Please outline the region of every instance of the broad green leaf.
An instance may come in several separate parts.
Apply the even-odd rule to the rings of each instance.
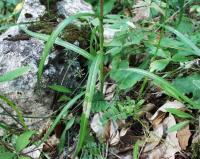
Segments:
[[[160,48],[157,50],[157,47],[151,45],[149,48],[151,49],[148,51],[148,52],[153,55],[155,55],[156,52],[156,56],[158,56],[164,58],[170,58],[170,52],[166,51],[164,51],[164,50]]]
[[[167,37],[163,37],[161,40],[160,46],[166,48],[180,49],[184,48],[184,43],[180,41],[176,40],[172,38]]]
[[[111,49],[106,52],[106,54],[111,54],[113,56],[117,55],[118,53],[119,55],[122,50],[122,47],[112,47]]]
[[[2,152],[4,153],[0,153],[0,159],[14,159],[12,158],[16,155],[14,153],[8,152]]]
[[[145,37],[144,30],[140,29],[138,29],[134,30],[134,31],[129,33],[130,40],[130,44],[133,45],[134,44],[139,45],[144,38]]]
[[[169,63],[170,62],[169,59],[160,59],[162,60],[157,60],[153,61],[150,65],[150,72],[159,71],[160,71],[164,70]]]
[[[191,19],[186,17],[182,17],[182,19],[180,23],[177,28],[178,31],[182,33],[190,35],[192,33],[194,33],[194,27],[192,21],[191,23],[192,20]]]
[[[165,11],[164,13],[163,9],[161,9],[159,5],[158,5],[154,2],[152,2],[150,7],[155,9],[156,11],[161,13],[161,14],[165,15]]]
[[[198,55],[199,57],[200,55],[200,50],[191,40],[181,33],[175,29],[169,26],[163,26],[164,28],[170,31],[178,36],[183,42],[194,50],[194,54]]]
[[[177,62],[186,62],[190,60],[190,58],[180,54],[174,54],[176,55],[172,56],[172,61]]]
[[[70,100],[71,98],[67,96],[63,95],[58,99],[58,102],[65,102]]]
[[[114,61],[113,60],[112,66],[112,70],[110,74],[110,77],[115,80],[118,84],[118,87],[121,89],[128,89],[132,87],[139,81],[143,78],[143,75],[131,72],[128,72],[120,71],[120,69],[125,69],[129,67],[128,61],[124,60],[120,61],[121,60],[117,61],[118,60]],[[145,62],[138,67],[142,68],[145,67],[146,64],[143,64],[147,61],[143,61]]]
[[[17,152],[19,152],[25,148],[26,148],[26,147],[30,142],[30,140],[29,140],[31,137],[35,132],[33,131],[27,131],[22,134],[17,138],[15,147]]]
[[[200,80],[193,80],[193,84],[200,90]]]
[[[175,115],[181,118],[192,119],[193,117],[193,116],[187,113],[177,109],[173,108],[167,108],[166,111]]]
[[[71,91],[67,88],[63,86],[59,85],[52,85],[47,87],[49,87],[49,88],[55,91],[63,93],[70,93]]]
[[[198,88],[198,84],[196,83],[195,85],[195,81],[198,81],[200,78],[200,74],[194,73],[189,76],[185,77],[179,77],[174,80],[172,84],[180,91],[184,94],[188,94],[192,93],[193,97],[193,100],[200,102],[200,98],[199,93],[200,95],[200,89]]]
[[[101,92],[97,91],[97,93],[96,91],[93,99],[91,111],[94,113],[101,112],[105,111],[111,104],[106,101],[105,102],[104,96]]]
[[[120,72],[121,70],[121,74],[124,74],[132,72],[133,77],[135,72],[136,73],[137,73],[147,77],[153,80],[155,84],[162,88],[167,94],[177,99],[178,100],[183,100],[183,101],[188,103],[189,104],[190,104],[193,109],[198,109],[200,108],[200,104],[195,102],[186,96],[181,92],[171,85],[169,82],[162,78],[154,74],[149,72],[142,69],[134,68],[128,68],[126,69],[119,69]]]
[[[114,6],[115,0],[104,0],[104,8],[103,6],[104,10],[104,15],[108,14],[113,8]],[[100,1],[97,7],[97,11],[98,15],[100,14]]]
[[[104,15],[108,14],[113,8],[114,6],[115,0],[104,0]]]
[[[176,131],[177,131],[183,128],[189,124],[189,121],[183,121],[185,122],[181,122],[169,128],[167,131],[169,133]]]
[[[13,80],[18,77],[19,77],[27,73],[30,69],[30,67],[26,66],[27,67],[22,67],[17,69],[4,74],[0,76],[0,82],[4,82]]]
[[[7,150],[4,146],[0,145],[0,154],[6,152],[7,152]]]
[[[4,7],[4,2],[2,1],[0,1],[0,9],[1,11]]]

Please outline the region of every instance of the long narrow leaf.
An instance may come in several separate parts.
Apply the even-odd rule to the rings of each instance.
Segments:
[[[200,49],[189,39],[184,35],[175,29],[169,26],[161,25],[162,26],[166,29],[177,35],[184,43],[193,49],[195,54],[199,56],[200,56]]]
[[[22,67],[21,67],[17,69],[4,74],[5,75],[0,76],[0,82],[4,82],[14,80],[14,79],[27,73],[30,69],[30,67],[26,66]]]
[[[56,38],[55,43],[55,44],[65,47],[65,48],[73,51],[81,55],[87,59],[90,60],[92,60],[94,57],[86,51],[78,47],[77,46],[65,41],[61,40],[60,38]],[[20,28],[26,33],[31,36],[41,40],[46,41],[49,39],[50,35],[43,34],[34,32],[31,31],[26,29],[25,27],[21,26]]]
[[[77,101],[79,99],[83,96],[84,93],[80,93],[80,94],[76,96],[67,103],[59,114],[54,121],[51,126],[48,130],[46,134],[45,134],[43,138],[38,145],[42,144],[49,136],[55,128],[60,121],[64,114],[65,115],[66,115],[68,110],[72,107],[70,106],[73,106]]]
[[[0,94],[0,99],[6,103],[6,104],[12,108],[12,110],[14,110],[16,112],[19,119],[20,123],[23,127],[25,130],[29,130],[28,129],[25,123],[21,110],[10,100],[6,97],[1,95]]]
[[[47,56],[48,57],[50,50],[52,47],[56,39],[61,32],[67,25],[71,23],[75,20],[81,17],[88,16],[92,15],[93,14],[85,13],[79,13],[81,14],[77,14],[66,19],[61,22],[52,33],[48,39],[44,49],[42,55],[39,66],[38,75],[38,81],[42,80],[41,79],[42,74],[43,72],[44,64],[46,60]]]
[[[123,73],[127,72],[131,72],[140,74],[145,76],[153,80],[154,80],[155,84],[159,85],[163,90],[173,97],[179,100],[181,99],[185,102],[191,105],[195,109],[199,109],[200,107],[200,105],[196,103],[190,99],[186,96],[184,95],[174,87],[167,81],[160,77],[154,74],[144,70],[136,68],[129,68],[127,69],[120,69],[118,70],[123,72]]]
[[[173,108],[166,108],[166,111],[175,115],[181,118],[191,119],[194,117],[190,114],[177,109]]]
[[[181,129],[189,124],[189,121],[184,121],[182,122],[181,122],[169,128],[167,131],[169,133],[180,130]]]
[[[79,135],[79,139],[75,152],[74,157],[77,156],[81,149],[86,135],[88,123],[88,121],[90,114],[92,103],[93,98],[95,90],[95,86],[97,78],[97,75],[99,70],[100,64],[102,60],[103,55],[102,54],[98,54],[97,56],[90,67],[88,80],[87,83],[86,92],[84,101],[83,106],[83,113],[81,119],[81,126]]]

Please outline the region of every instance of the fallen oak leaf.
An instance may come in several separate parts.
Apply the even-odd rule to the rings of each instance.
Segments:
[[[163,120],[164,119],[167,112],[167,110],[165,109],[171,108],[180,109],[185,107],[181,102],[174,100],[176,101],[171,102],[169,101],[167,102],[158,109],[154,115],[150,118],[150,122],[151,122],[154,128],[156,128]]]
[[[189,127],[189,125],[183,128],[177,132],[177,137],[179,141],[180,146],[182,150],[186,150],[186,149],[188,145],[189,140],[192,134],[191,133]]]

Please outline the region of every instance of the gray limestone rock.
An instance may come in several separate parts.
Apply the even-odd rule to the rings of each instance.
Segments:
[[[88,3],[84,2],[86,1],[80,0],[63,0],[59,2],[57,2],[57,7],[59,14],[61,14],[65,16],[66,17],[79,13],[93,13],[92,6]]]
[[[38,21],[41,15],[42,17],[45,13],[45,9],[46,9],[44,5],[41,5],[40,0],[25,0],[24,3],[22,10],[17,21],[17,24],[23,23],[27,23],[37,21]],[[5,33],[0,36],[0,41],[1,41],[5,38],[9,36],[14,36],[19,34],[19,30],[18,26],[12,26],[14,27],[10,27]]]
[[[44,42],[34,38],[31,38],[23,40],[10,40],[9,38],[15,37],[17,35],[22,35],[17,27],[12,27],[0,36],[0,75],[20,67],[28,65],[32,67],[29,73],[14,80],[9,82],[0,83],[0,94],[6,96],[14,102],[23,112],[24,116],[43,117],[48,116],[52,112],[51,107],[53,103],[54,92],[48,90],[50,89],[45,89],[48,85],[53,84],[61,84],[69,88],[75,88],[79,86],[78,77],[81,73],[80,63],[72,56],[72,52],[68,50],[61,49],[57,50],[54,47],[53,51],[48,58],[45,64],[44,72],[43,77],[43,88],[38,92],[37,83],[37,76],[39,60],[44,47]],[[19,23],[23,22],[27,22],[36,21],[45,13],[45,7],[41,5],[39,0],[25,0],[24,6],[17,22]],[[30,127],[38,129],[44,122],[44,118],[25,118],[26,123]],[[16,123],[8,116],[4,114],[5,112],[0,108],[0,121],[6,122],[6,123],[11,125]],[[7,110],[14,114],[15,114],[4,102],[0,100],[0,103],[4,105]],[[28,16],[25,14],[31,14]]]

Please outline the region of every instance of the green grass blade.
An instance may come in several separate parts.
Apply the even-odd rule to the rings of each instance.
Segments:
[[[87,16],[91,16],[93,14],[85,13],[79,13],[81,14],[77,14],[68,18],[64,20],[57,26],[48,39],[42,54],[39,66],[38,75],[38,81],[42,80],[41,79],[42,74],[43,72],[44,64],[46,60],[46,59],[48,56],[51,48],[52,48],[55,41],[58,36],[61,32],[67,25],[71,23],[75,20],[81,17]]]
[[[72,127],[75,121],[75,117],[72,118],[68,121],[67,122],[65,128],[62,133],[62,134],[60,138],[60,142],[58,146],[59,153],[61,153],[63,150],[65,146],[66,140],[66,134],[68,130]]]
[[[181,118],[189,119],[193,119],[194,117],[190,114],[174,108],[166,108],[166,111]]]
[[[65,47],[65,48],[73,51],[81,55],[86,58],[86,59],[91,60],[94,58],[91,54],[84,50],[78,47],[77,46],[65,41],[61,40],[60,38],[56,38],[55,43],[55,44]],[[40,33],[36,33],[26,29],[26,28],[21,26],[20,28],[26,33],[31,36],[41,40],[46,41],[49,39],[50,35],[42,34]]]
[[[181,122],[177,124],[176,124],[168,129],[167,132],[169,133],[180,130],[181,129],[189,124],[189,121],[184,121],[182,122]]]
[[[194,54],[198,55],[199,57],[200,55],[200,50],[193,42],[180,32],[173,28],[169,26],[164,25],[160,25],[162,26],[169,31],[177,35],[183,42],[194,50]]]
[[[5,75],[1,75],[0,78],[0,82],[4,82],[14,80],[15,78],[19,78],[18,77],[23,75],[27,73],[30,69],[30,67],[28,66],[23,66],[25,67],[21,67],[19,68],[4,74]]]
[[[180,9],[179,17],[178,21],[177,26],[178,27],[182,20],[184,11],[184,6],[185,0],[178,0],[179,5]]]
[[[38,145],[42,144],[46,139],[47,141],[47,139],[52,132],[60,121],[62,119],[63,115],[66,115],[68,111],[78,100],[79,99],[83,96],[84,93],[80,93],[80,94],[76,96],[67,103],[59,114],[54,121],[51,126],[48,130],[46,134],[45,134],[43,138]]]
[[[97,79],[97,75],[99,71],[99,69],[102,59],[103,55],[102,54],[98,54],[97,56],[90,67],[88,80],[87,83],[86,92],[84,101],[83,106],[83,113],[81,119],[80,131],[79,136],[80,134],[79,139],[74,155],[74,157],[76,157],[80,151],[83,145],[84,140],[86,135],[88,123],[88,121],[90,114],[92,103],[93,98],[95,90],[96,81]]]
[[[136,142],[133,149],[133,159],[139,159],[139,146],[138,142]]]
[[[22,126],[24,126],[22,127],[26,130],[28,130],[28,129],[25,123],[21,110],[10,100],[8,98],[4,96],[0,95],[0,99],[5,102],[8,106],[12,108],[12,111],[13,109],[16,113],[18,117],[20,123],[18,123]]]
[[[160,87],[166,92],[170,95],[178,100],[180,100],[180,99],[189,104],[195,109],[199,109],[200,107],[200,105],[196,103],[183,94],[169,83],[169,82],[158,76],[145,70],[136,68],[130,68],[126,69],[119,69],[120,72],[121,70],[123,74],[126,72],[131,72],[140,74],[145,76],[153,80],[155,84],[156,84]]]
[[[71,90],[63,86],[59,85],[51,85],[47,87],[55,91],[63,93],[71,93]]]

